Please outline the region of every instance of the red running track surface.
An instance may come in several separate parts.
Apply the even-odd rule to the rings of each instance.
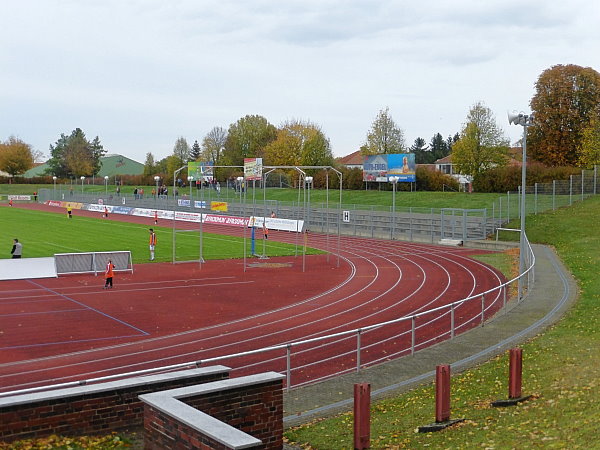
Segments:
[[[350,330],[432,309],[497,286],[506,280],[495,270],[471,258],[478,250],[341,236],[339,262],[336,254],[299,257],[270,258],[266,266],[254,265],[244,271],[242,261],[209,261],[200,268],[198,263],[136,265],[134,274],[116,274],[114,290],[102,290],[103,279],[89,275],[69,275],[56,279],[3,281],[0,286],[0,392],[108,375],[206,359]],[[356,334],[294,347],[291,355],[292,385],[298,385],[356,369]],[[361,365],[368,365],[409,354],[412,340],[411,321],[361,333]],[[284,349],[218,361],[231,367],[234,376],[268,370],[286,371],[286,353]],[[451,314],[446,311],[415,319],[416,350],[449,337]],[[480,324],[482,307],[480,298],[455,308],[454,320],[457,334]],[[309,246],[337,251],[337,237],[310,234]],[[483,317],[488,318],[502,306],[499,292],[486,296]],[[205,224],[204,231],[239,235],[240,229]],[[110,219],[151,224],[151,219],[112,214]],[[271,231],[270,239],[295,242],[295,234]],[[63,213],[60,209],[32,204],[28,207]],[[76,211],[81,215],[99,217],[98,213]]]

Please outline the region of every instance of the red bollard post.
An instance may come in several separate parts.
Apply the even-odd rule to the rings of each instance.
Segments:
[[[522,391],[522,348],[512,348],[509,352],[509,379],[508,383],[509,397],[508,399],[502,399],[492,402],[492,407],[501,407],[514,406],[521,402],[527,401],[532,397],[531,395],[523,396]]]
[[[436,422],[425,426],[420,426],[418,430],[420,433],[429,432],[435,432],[440,431],[448,427],[465,420],[464,418],[450,420],[450,365],[437,365],[436,370]]]
[[[371,387],[369,383],[361,383],[357,384],[354,384],[354,448],[360,450],[370,448],[370,395]]]
[[[509,365],[509,398],[512,399],[520,398],[522,395],[522,348],[510,348]]]
[[[438,365],[436,368],[436,423],[449,421],[450,417],[450,365]]]

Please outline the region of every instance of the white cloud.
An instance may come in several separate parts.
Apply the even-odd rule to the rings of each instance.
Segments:
[[[509,0],[480,2],[425,0],[419,2],[318,0],[276,2],[268,0],[238,1],[195,0],[163,1],[21,0],[0,5],[3,26],[0,30],[0,139],[16,134],[43,152],[62,134],[80,126],[89,136],[98,135],[109,151],[143,161],[148,151],[160,159],[170,153],[177,136],[200,140],[214,126],[226,127],[246,114],[262,114],[275,125],[294,117],[316,122],[330,138],[336,155],[348,154],[360,147],[377,112],[388,105],[396,122],[403,127],[409,144],[418,136],[428,140],[438,131],[445,136],[459,132],[470,106],[480,100],[494,110],[501,125],[508,109],[527,110],[537,76],[552,65],[574,63],[600,70],[597,25],[600,9],[596,2],[522,1]],[[504,126],[514,141],[520,136],[519,128]]]

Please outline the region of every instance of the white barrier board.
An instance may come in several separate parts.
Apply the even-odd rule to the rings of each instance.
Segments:
[[[54,257],[46,257],[44,258],[29,258],[7,259],[0,259],[0,280],[9,280],[26,279],[43,278],[58,277],[55,266]]]

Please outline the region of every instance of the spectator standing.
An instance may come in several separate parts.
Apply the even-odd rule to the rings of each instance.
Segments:
[[[115,268],[112,262],[113,261],[109,259],[106,266],[105,273],[105,282],[104,289],[112,289],[113,285],[113,273]]]
[[[16,259],[21,258],[22,254],[22,244],[15,238],[13,241],[13,246],[11,252],[13,260],[14,259]]]

